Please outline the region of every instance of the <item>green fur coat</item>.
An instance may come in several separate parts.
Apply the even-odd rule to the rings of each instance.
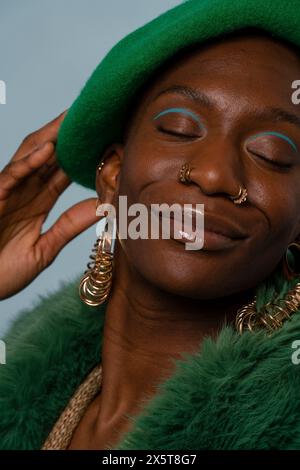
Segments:
[[[300,449],[300,365],[292,363],[293,341],[300,340],[300,315],[297,311],[280,330],[267,337],[264,332],[238,334],[228,326],[223,327],[216,341],[206,337],[197,354],[187,354],[179,361],[174,374],[158,386],[157,394],[150,399],[140,414],[134,418],[134,426],[114,449],[175,450],[225,449]],[[24,311],[13,324],[4,339],[6,343],[6,364],[0,366],[0,449],[40,449],[54,424],[78,385],[82,382],[87,374],[101,359],[101,349],[105,310],[103,305],[96,310],[82,303],[78,295],[78,278],[64,283],[53,293],[41,296],[33,309]]]

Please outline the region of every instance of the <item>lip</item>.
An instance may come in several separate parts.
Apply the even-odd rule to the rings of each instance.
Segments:
[[[214,251],[225,249],[236,245],[241,242],[244,238],[233,238],[222,235],[222,234],[206,230],[204,230],[204,237],[203,250]]]
[[[165,215],[163,211],[158,215],[161,217],[165,217],[173,220],[174,224],[171,224],[170,237],[176,241],[185,244],[195,240],[195,236],[200,240],[204,240],[200,249],[213,251],[228,248],[235,245],[248,236],[241,228],[234,223],[222,217],[217,216],[210,212],[205,212],[204,210],[203,227],[201,225],[201,231],[196,225],[196,214],[203,213],[203,212],[192,208],[183,208],[184,212],[191,221],[190,225],[191,231],[183,232],[178,230],[182,227],[182,220],[178,218],[176,214],[167,212]]]
[[[203,223],[204,230],[218,234],[222,235],[228,238],[237,239],[246,238],[247,234],[236,224],[229,220],[219,216],[217,216],[212,213],[204,211],[204,225]],[[192,208],[182,208],[182,213],[186,214],[187,219],[191,221],[192,228],[195,230],[197,229],[196,224],[197,216],[203,216],[203,211]],[[178,214],[176,211],[170,214],[168,209],[165,214],[163,208],[160,212],[163,217],[171,218],[179,222],[182,222],[181,213],[178,219]],[[153,207],[152,211],[157,215],[159,215]]]
[[[204,227],[205,231],[213,232],[215,233],[231,239],[242,239],[247,238],[248,235],[238,226],[233,222],[221,217],[213,215],[210,213],[204,213]]]

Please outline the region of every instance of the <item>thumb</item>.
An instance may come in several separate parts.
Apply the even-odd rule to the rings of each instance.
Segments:
[[[99,216],[96,215],[96,204],[97,198],[90,198],[88,199],[77,203],[73,206],[65,211],[57,220],[40,238],[36,248],[41,251],[42,255],[47,264],[53,260],[65,245],[78,235],[95,223],[99,220]]]

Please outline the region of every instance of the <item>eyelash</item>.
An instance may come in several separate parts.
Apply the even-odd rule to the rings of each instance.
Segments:
[[[158,127],[159,132],[164,133],[171,135],[172,135],[181,139],[194,138],[198,138],[199,136],[185,134],[174,131],[164,129],[160,127]]]
[[[263,160],[267,163],[278,168],[283,169],[288,169],[292,167],[292,165],[290,164],[282,164],[271,160],[258,153],[250,152],[257,156]],[[158,126],[158,130],[163,133],[169,134],[184,140],[188,138],[196,138],[199,136],[194,136],[181,133],[177,133],[177,132],[164,129]]]
[[[252,151],[251,153],[265,161],[271,165],[278,167],[282,169],[288,169],[292,167],[292,165],[290,164],[282,164],[278,162],[273,161],[267,158],[260,154],[256,153]]]

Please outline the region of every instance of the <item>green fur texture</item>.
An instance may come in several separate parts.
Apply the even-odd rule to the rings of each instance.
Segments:
[[[103,307],[100,307],[96,314],[92,309],[81,302],[78,295],[78,277],[76,281],[62,282],[60,287],[56,292],[41,296],[36,305],[31,311],[27,310],[23,311],[10,329],[4,340],[6,344],[6,364],[0,366],[0,449],[40,449],[57,418],[66,405],[77,386],[81,383],[85,376],[99,361],[100,356],[104,316]]]
[[[269,336],[263,331],[253,333],[245,332],[241,336],[226,324],[221,327],[217,340],[206,337],[196,354],[183,353],[181,359],[175,361],[175,372],[166,380],[158,385],[156,395],[143,399],[137,416],[129,416],[133,421],[133,427],[113,449],[122,450],[142,449],[148,450],[253,449],[300,449],[300,365],[293,364],[291,358],[293,341],[300,340],[300,313],[298,310],[284,325],[281,329]],[[62,283],[56,291],[40,297],[33,309],[23,311],[11,327],[5,338],[7,349],[6,365],[0,365],[0,449],[40,449],[55,422],[77,387],[89,372],[101,359],[105,306],[95,309],[82,303],[78,295],[79,276],[70,281]],[[275,270],[273,276],[256,288],[258,306],[286,291],[300,279],[287,284]]]

